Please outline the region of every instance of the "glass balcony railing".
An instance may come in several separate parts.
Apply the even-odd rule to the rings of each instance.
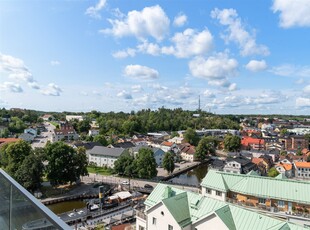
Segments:
[[[56,215],[41,203],[25,189],[12,178],[5,172],[0,168],[0,229],[15,230],[52,230],[57,229],[61,230],[72,229],[65,223]]]

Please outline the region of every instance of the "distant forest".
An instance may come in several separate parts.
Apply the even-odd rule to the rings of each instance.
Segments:
[[[80,132],[86,132],[90,128],[89,123],[95,120],[100,128],[100,134],[105,135],[109,134],[124,135],[131,135],[139,133],[143,134],[148,132],[169,131],[186,130],[187,128],[200,129],[239,129],[240,119],[247,118],[267,117],[270,118],[276,117],[284,119],[294,119],[299,120],[305,118],[306,116],[273,115],[217,115],[203,111],[190,111],[179,108],[174,109],[160,108],[156,110],[144,109],[137,112],[132,111],[131,113],[117,112],[108,112],[106,113],[93,110],[94,111],[83,113],[61,112],[48,112],[19,109],[5,110],[4,108],[0,110],[0,117],[6,117],[8,116],[22,122],[26,124],[33,124],[38,122],[42,122],[41,116],[47,113],[53,115],[56,120],[65,121],[65,116],[69,114],[72,115],[84,115],[84,122],[73,121],[72,124]]]

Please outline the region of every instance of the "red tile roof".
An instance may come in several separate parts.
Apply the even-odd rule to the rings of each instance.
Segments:
[[[165,141],[160,144],[162,145],[171,147],[174,143],[166,141]]]
[[[276,167],[281,166],[287,171],[292,169],[292,164],[282,163],[280,163],[276,165]]]
[[[295,162],[296,167],[299,168],[310,168],[310,162]]]
[[[16,142],[22,139],[16,138],[0,138],[0,144],[9,143]]]
[[[264,139],[255,138],[246,136],[243,136],[241,140],[241,144],[244,146],[247,146],[253,144],[257,144],[264,145],[265,142]]]

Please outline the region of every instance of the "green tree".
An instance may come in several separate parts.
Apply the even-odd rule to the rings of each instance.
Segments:
[[[33,192],[41,187],[42,178],[44,173],[44,166],[40,157],[33,154],[31,154],[24,159],[22,163],[19,167],[17,171],[16,170],[15,178],[21,185],[29,191]]]
[[[285,128],[280,130],[280,135],[283,136],[287,135],[288,134],[288,130]]]
[[[96,135],[98,136],[94,136],[93,139],[94,142],[98,142],[104,146],[107,146],[108,145],[108,141],[106,139],[104,135]]]
[[[216,153],[215,152],[216,145],[217,143],[215,138],[210,136],[206,136],[208,137],[203,137],[199,142],[197,148],[196,147],[195,158],[200,161],[201,161],[205,160],[206,156],[212,154]]]
[[[239,151],[241,146],[241,141],[240,137],[233,135],[226,135],[224,139],[224,146],[225,150],[230,151]]]
[[[279,172],[275,169],[277,168],[271,167],[273,168],[270,168],[267,175],[269,176],[267,177],[275,177],[279,175]]]
[[[134,158],[134,157],[127,152],[125,152],[114,162],[114,166],[113,170],[118,174],[121,175],[126,175],[124,176],[132,177],[134,174],[135,176]]]
[[[173,172],[175,168],[174,159],[173,154],[170,152],[166,152],[163,159],[163,167],[169,174]]]
[[[23,131],[26,127],[24,123],[20,118],[16,117],[12,117],[11,120],[10,124],[9,122],[9,126],[8,128],[10,132],[17,133],[22,133]]]
[[[46,156],[48,161],[48,164],[46,168],[47,177],[52,185],[64,184],[65,183],[70,182],[70,184],[78,180],[80,176],[87,175],[86,165],[86,158],[83,154],[79,154],[76,150],[66,144],[62,142],[56,142],[51,144],[47,144],[45,148],[46,152]]]
[[[191,128],[188,128],[185,133],[184,136],[184,137],[186,141],[187,142],[192,145],[196,146],[199,141],[199,137],[195,130]]]
[[[0,165],[6,171],[18,182],[28,190],[32,192],[41,187],[41,182],[43,174],[43,167],[42,158],[40,154],[35,155],[33,150],[31,148],[30,144],[24,141],[18,141],[18,142],[7,144],[1,147],[0,152]]]
[[[157,171],[156,166],[157,166],[153,153],[152,149],[142,148],[138,151],[137,157],[134,161],[134,166],[136,169],[137,176],[140,178],[144,178],[149,179],[154,177],[157,175]]]
[[[30,144],[22,140],[14,143],[10,143],[5,150],[6,151],[5,155],[6,155],[8,160],[7,165],[5,168],[6,171],[14,178],[16,178],[15,175],[20,165],[23,163],[24,159],[32,153],[32,150]]]
[[[287,151],[283,150],[281,150],[280,153],[281,156],[286,156],[287,155]]]
[[[310,162],[310,153],[307,158],[307,162]]]
[[[86,120],[79,121],[77,124],[77,129],[79,133],[86,132],[88,132],[91,127],[90,122],[88,119],[84,119]]]

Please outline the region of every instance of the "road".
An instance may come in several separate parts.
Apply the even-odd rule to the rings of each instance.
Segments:
[[[33,149],[37,148],[41,148],[45,147],[46,144],[48,140],[52,141],[52,133],[53,131],[56,127],[53,125],[47,122],[44,122],[44,125],[46,129],[46,131],[40,133],[42,134],[38,135],[32,143],[31,145]]]

